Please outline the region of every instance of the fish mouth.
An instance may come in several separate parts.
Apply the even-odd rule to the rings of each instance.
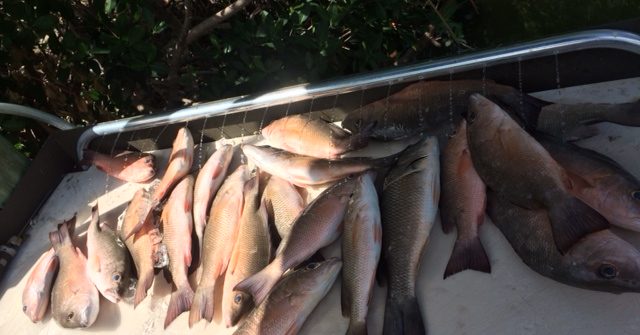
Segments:
[[[114,288],[106,290],[103,292],[103,296],[108,300],[113,303],[117,303],[116,304],[120,301],[120,296]]]

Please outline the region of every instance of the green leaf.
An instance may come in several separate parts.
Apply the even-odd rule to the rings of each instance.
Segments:
[[[162,32],[167,28],[167,24],[165,21],[161,21],[154,26],[152,30],[152,34],[154,35],[158,34]]]
[[[33,29],[39,32],[44,32],[48,31],[52,29],[56,22],[56,19],[51,15],[45,15],[39,17],[34,21],[33,25]]]
[[[105,0],[105,4],[104,9],[105,14],[109,14],[115,9],[116,5],[117,5],[116,0]]]

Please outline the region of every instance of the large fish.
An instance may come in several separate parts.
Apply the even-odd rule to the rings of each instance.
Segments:
[[[338,158],[344,153],[361,148],[367,145],[369,135],[366,131],[356,134],[352,134],[333,124],[319,119],[313,119],[307,116],[299,115],[292,115],[274,121],[262,130],[262,134],[272,147],[282,149],[297,154],[321,158],[334,159]]]
[[[31,273],[23,290],[22,298],[23,312],[30,318],[33,323],[42,321],[47,310],[50,298],[51,288],[56,274],[58,270],[58,260],[53,247],[41,255]]]
[[[327,293],[332,286],[340,271],[341,261],[335,257],[319,263],[311,263],[302,268],[287,275],[279,282],[263,303],[253,310],[246,318],[234,334],[238,335],[273,334],[297,334],[307,318]]]
[[[193,149],[194,145],[193,138],[188,128],[184,127],[179,130],[173,143],[172,151],[170,155],[167,169],[160,182],[149,194],[139,198],[136,202],[132,201],[128,207],[135,206],[131,213],[137,217],[137,224],[132,226],[130,231],[125,232],[125,240],[138,231],[144,223],[148,221],[152,211],[157,207],[174,185],[180,181],[190,171],[193,161]]]
[[[96,320],[99,310],[99,293],[87,274],[87,260],[80,250],[74,246],[69,234],[66,223],[63,223],[56,232],[50,232],[49,237],[60,263],[59,272],[53,286],[51,298],[52,314],[54,319],[64,328],[90,327]]]
[[[381,252],[382,234],[380,211],[376,189],[374,185],[375,173],[369,172],[357,177],[357,183],[354,194],[345,217],[342,241],[342,249],[343,259],[341,307],[343,316],[348,316],[350,320],[347,334],[367,334],[366,322],[369,304],[371,300],[376,271]]]
[[[554,238],[560,251],[565,252],[577,241],[586,234],[607,228],[609,224],[601,215],[570,193],[572,185],[565,171],[536,140],[517,124],[507,113],[494,103],[478,94],[470,96],[467,136],[472,160],[478,174],[489,188],[495,191],[497,195],[508,199],[519,206],[531,209],[548,209],[554,233]]]
[[[187,278],[187,272],[192,260],[191,253],[192,231],[193,223],[192,212],[193,190],[194,178],[190,175],[181,180],[171,193],[162,213],[161,219],[165,243],[168,249],[169,261],[169,269],[175,290],[171,295],[169,304],[164,324],[165,329],[181,313],[190,309],[194,297],[194,293]]]
[[[440,215],[443,230],[447,233],[457,226],[458,235],[449,261],[444,274],[444,278],[464,270],[469,269],[490,273],[490,263],[478,235],[478,230],[484,219],[486,202],[485,185],[477,173],[472,162],[467,141],[467,128],[465,120],[461,120],[454,135],[447,143],[442,154],[442,159]]]
[[[190,312],[189,321],[190,327],[204,317],[210,322],[213,318],[214,306],[214,288],[218,279],[223,275],[226,270],[237,239],[244,203],[244,187],[251,176],[246,165],[240,165],[223,183],[213,201],[209,218],[209,222],[205,228],[204,235],[204,242],[202,256],[202,275],[195,293],[195,297]]]
[[[195,182],[193,211],[194,221],[194,227],[198,241],[200,254],[202,253],[203,235],[207,217],[207,212],[217,191],[225,178],[227,170],[233,155],[233,146],[229,145],[224,145],[214,152],[200,170]]]
[[[154,265],[158,260],[158,254],[161,248],[162,237],[158,229],[155,225],[155,216],[151,215],[152,220],[144,224],[140,230],[129,238],[125,240],[125,244],[131,255],[137,272],[138,278],[135,291],[134,300],[134,309],[147,295],[147,291],[152,285],[154,278]],[[122,229],[119,233],[121,239],[125,239],[121,231],[127,231],[130,227],[125,226],[129,224],[136,224],[134,221],[124,219]]]
[[[523,123],[535,125],[540,108],[546,103],[522,93],[511,87],[497,84],[491,81],[473,80],[458,80],[456,81],[423,81],[412,84],[394,94],[366,105],[349,113],[343,121],[342,126],[353,133],[357,133],[364,129],[371,133],[374,138],[386,140],[396,140],[413,136],[426,132],[431,132],[444,127],[454,128],[468,109],[468,98],[471,94],[480,92],[498,100],[503,104],[512,108],[516,112]]]
[[[126,151],[115,156],[114,157],[86,149],[83,153],[83,159],[81,164],[89,164],[94,165],[100,170],[104,172],[108,175],[127,182],[142,183],[148,181],[155,176],[156,171],[154,165],[155,158],[152,154]]]
[[[594,151],[568,143],[561,143],[548,136],[542,135],[535,137],[559,164],[569,173],[573,185],[572,193],[604,216],[611,224],[635,231],[640,231],[640,182],[632,175],[611,159]]]
[[[98,204],[92,208],[91,221],[87,233],[87,269],[89,276],[96,287],[105,298],[114,303],[119,303],[121,296],[129,285],[128,281],[130,277],[130,265],[129,256],[124,244],[120,241],[115,232],[106,226],[100,227]]]
[[[241,318],[249,312],[254,306],[254,302],[248,294],[233,290],[236,284],[256,273],[265,267],[269,262],[271,254],[271,245],[267,215],[259,196],[259,179],[257,175],[251,178],[244,186],[244,205],[238,235],[227,270],[224,283],[222,303],[222,316],[224,324],[228,327],[235,326]]]
[[[434,137],[428,137],[406,149],[400,157],[398,163],[385,178],[381,199],[383,257],[389,285],[385,310],[383,334],[425,334],[425,328],[416,298],[415,286],[421,259],[437,214],[440,191],[440,172],[438,140]]]
[[[588,125],[603,122],[608,122],[630,126],[640,126],[640,102],[633,103],[613,104],[580,103],[578,104],[551,104],[542,108],[539,115],[536,128],[538,131],[546,133],[565,140],[575,140],[596,135],[596,130]]]
[[[271,176],[263,193],[263,200],[270,218],[272,218],[279,236],[283,239],[290,233],[292,226],[296,219],[305,207],[305,202],[295,186],[283,179],[276,176]]]
[[[348,158],[337,160],[330,160],[294,154],[282,150],[269,147],[262,147],[250,145],[244,145],[242,149],[246,156],[262,170],[270,174],[284,179],[295,185],[302,187],[327,184],[341,179],[347,176],[363,172],[373,167],[382,163],[383,159],[376,160],[361,158]]]
[[[545,209],[529,210],[518,206],[489,192],[487,210],[492,221],[500,229],[525,264],[542,275],[565,284],[586,289],[618,293],[623,292],[640,292],[640,251],[608,230],[603,230],[589,234],[584,237],[574,245],[563,255],[555,248],[548,214]]]
[[[260,304],[266,297],[273,287],[282,276],[285,271],[298,265],[309,258],[321,248],[330,244],[338,238],[342,231],[342,223],[350,200],[353,194],[356,183],[354,178],[347,177],[327,189],[308,205],[296,220],[289,235],[281,242],[274,259],[269,265],[259,272],[236,285],[235,289],[248,293],[253,297],[255,304]]]

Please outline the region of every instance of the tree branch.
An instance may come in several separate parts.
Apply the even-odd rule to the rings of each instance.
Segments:
[[[248,5],[254,1],[252,0],[238,0],[236,1],[212,16],[204,20],[189,31],[186,40],[186,44],[188,45],[192,43],[208,33],[218,25],[236,14],[241,10]]]
[[[187,38],[192,19],[192,5],[191,0],[185,0],[184,3],[185,15],[183,23],[172,54],[169,63],[169,72],[167,78],[168,89],[171,95],[169,97],[169,105],[173,104],[176,97],[175,95],[178,90],[179,71],[182,64],[183,55],[187,46],[186,40]]]

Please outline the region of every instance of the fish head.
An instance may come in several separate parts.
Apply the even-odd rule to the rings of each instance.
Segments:
[[[378,119],[382,116],[378,116],[380,113],[376,110],[371,110],[363,108],[359,108],[347,114],[345,118],[341,123],[341,127],[349,131],[354,134],[360,133],[364,131],[373,131],[374,133],[378,125]]]
[[[129,281],[124,277],[126,276],[125,271],[121,270],[113,270],[111,271],[102,271],[97,278],[96,283],[95,281],[96,286],[102,295],[108,300],[114,303],[118,303],[121,298],[121,294],[126,291],[129,285]]]
[[[30,318],[33,323],[38,322],[42,320],[45,314],[48,305],[48,301],[43,290],[34,288],[30,288],[23,293],[23,300],[22,298],[23,305],[22,309],[25,314]]]
[[[301,296],[304,296],[322,294],[326,293],[331,287],[342,267],[342,261],[335,257],[333,257],[321,262],[312,262],[297,270],[298,274],[297,281],[292,285],[295,287],[295,291],[307,293]]]
[[[230,311],[232,311],[226,317],[225,323],[227,327],[230,327],[237,324],[241,318],[245,315],[254,307],[254,303],[253,299],[251,295],[244,292],[238,291],[233,291],[233,298]]]
[[[492,101],[478,93],[470,94],[468,111],[465,116],[467,123],[468,130],[472,131],[475,129],[484,130],[493,133],[492,129],[495,129],[501,119],[508,115],[496,104]]]
[[[96,320],[99,310],[99,299],[94,299],[97,297],[87,294],[75,294],[64,300],[61,307],[53,317],[65,328],[85,328],[91,326]]]
[[[608,209],[606,217],[612,224],[627,228],[634,230],[639,230],[640,226],[640,185],[625,178],[618,176],[612,176],[606,184],[606,191],[603,192],[599,189],[594,189],[601,192],[594,195],[602,202],[600,206]]]
[[[640,252],[633,246],[607,230],[603,230],[588,235],[579,241],[563,256],[562,267],[567,273],[571,283],[591,289],[610,292],[640,292]]]
[[[124,157],[122,164],[123,168],[121,174],[127,180],[138,182],[144,182],[149,180],[154,177],[156,173],[155,166],[155,159],[153,155],[145,153],[146,154],[140,154],[134,153]],[[129,159],[131,162],[126,161]]]
[[[429,136],[416,143],[406,148],[397,161],[395,168],[392,169],[386,177],[383,188],[387,187],[391,184],[399,180],[405,176],[423,170],[439,170],[440,155],[437,136]]]

